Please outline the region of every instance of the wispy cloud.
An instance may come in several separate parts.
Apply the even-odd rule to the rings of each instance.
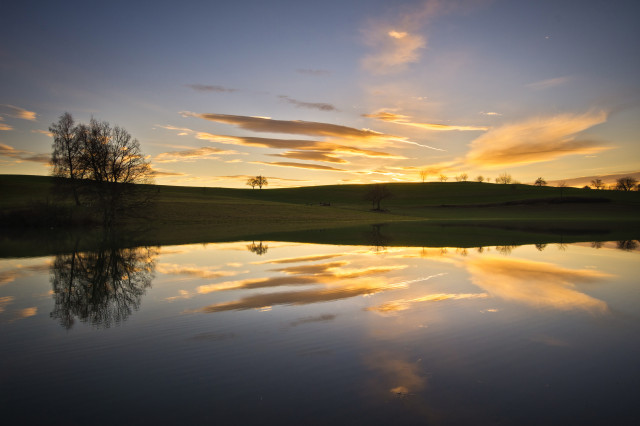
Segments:
[[[546,79],[541,81],[533,82],[525,86],[535,90],[543,90],[563,85],[569,82],[571,78],[567,76],[563,76],[565,77],[561,77]]]
[[[51,132],[44,130],[32,130],[31,132],[33,133],[42,134],[49,137],[53,137],[53,134]]]
[[[316,76],[326,76],[331,74],[331,72],[327,70],[321,69],[297,69],[296,72],[300,74]]]
[[[580,114],[565,114],[549,117],[536,118],[517,123],[509,124],[494,128],[471,142],[471,148],[466,157],[467,164],[493,168],[533,163],[553,160],[563,156],[577,154],[589,154],[599,152],[608,148],[590,140],[577,139],[576,135],[580,132],[607,121],[607,114],[603,111]]]
[[[289,167],[307,169],[315,170],[332,171],[339,171],[343,172],[348,170],[325,166],[321,165],[311,164],[292,162],[263,162],[258,161],[254,162],[250,162],[253,164],[257,164],[274,166],[285,167]]]
[[[297,100],[284,95],[277,96],[282,100],[294,105],[299,108],[315,109],[322,111],[338,111],[336,107],[331,104],[327,103],[315,102],[306,102]]]
[[[152,175],[158,177],[170,177],[187,176],[187,174],[183,173],[174,172],[157,169],[153,168],[155,169],[152,169]]]
[[[155,157],[154,161],[160,163],[164,163],[182,161],[191,161],[207,159],[218,159],[220,155],[229,155],[238,154],[238,151],[228,150],[224,150],[213,147],[201,147],[191,149],[161,153]]]
[[[51,158],[49,154],[40,154],[22,150],[18,150],[8,145],[0,143],[0,156],[8,157],[13,159],[18,162],[27,161],[48,164]]]
[[[6,104],[2,104],[0,107],[0,114],[2,114],[10,117],[34,121],[36,120],[37,116],[36,112],[26,110],[22,108],[15,106]]]
[[[383,19],[371,20],[362,28],[363,41],[370,48],[370,52],[362,58],[361,62],[364,69],[373,74],[388,74],[403,71],[408,65],[419,61],[422,53],[427,46],[426,28],[434,18],[451,12],[459,8],[463,2],[435,0],[426,0],[416,7],[406,10],[394,19]]]
[[[359,129],[335,124],[297,120],[275,120],[270,118],[208,113],[185,112],[180,113],[186,117],[195,117],[210,121],[234,125],[246,130],[258,132],[294,134],[312,136],[319,136],[364,139],[373,138],[378,139],[385,135],[378,132],[366,129]]]
[[[381,146],[398,143],[409,144],[425,148],[442,151],[443,150],[411,141],[404,137],[386,134],[367,129],[361,129],[329,123],[294,120],[275,120],[270,118],[219,114],[203,114],[185,111],[180,113],[186,117],[194,117],[216,122],[234,125],[246,130],[257,132],[292,134],[311,136],[318,136],[332,138],[345,139],[358,142],[360,146],[364,145],[371,146]],[[224,142],[222,137],[219,142]]]
[[[0,123],[0,131],[9,131],[13,130],[13,127],[9,125],[4,123]]]
[[[480,112],[480,114],[488,116],[502,116],[502,114],[497,112],[491,111],[487,112]]]
[[[275,154],[268,154],[271,156],[281,157],[300,160],[313,161],[317,161],[333,163],[340,164],[348,164],[349,162],[341,158],[337,157],[330,151],[287,151],[287,152]]]
[[[190,88],[198,92],[205,93],[212,93],[210,92],[219,93],[229,93],[238,91],[237,89],[229,88],[223,86],[217,85],[192,84],[191,84],[185,85],[185,86]]]
[[[409,116],[398,114],[383,110],[378,112],[369,114],[363,114],[364,117],[371,118],[386,122],[390,122],[403,125],[416,127],[428,130],[443,131],[486,131],[488,127],[474,126],[452,125],[429,123],[413,122]]]

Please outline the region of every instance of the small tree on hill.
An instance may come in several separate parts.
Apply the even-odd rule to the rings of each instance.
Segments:
[[[462,174],[458,175],[455,177],[456,181],[461,182],[466,182],[468,179],[468,174],[466,173],[460,173]]]
[[[508,184],[512,182],[512,178],[510,174],[506,173],[503,173],[497,177],[495,181],[496,183],[501,184]]]
[[[480,175],[476,177],[476,181],[480,183],[481,183],[486,179],[481,175]]]
[[[368,190],[365,194],[364,199],[372,202],[372,210],[381,210],[381,201],[385,199],[391,198],[393,196],[386,184],[375,184],[370,186]]]
[[[619,190],[625,191],[629,191],[633,190],[638,182],[636,179],[630,176],[625,176],[627,177],[623,177],[616,180],[616,189]]]
[[[268,181],[266,177],[260,175],[253,178],[249,178],[246,184],[252,187],[253,190],[257,185],[261,190],[263,186],[267,186],[268,185]]]
[[[540,177],[538,178],[537,178],[534,185],[539,187],[544,186],[548,183],[541,177]]]
[[[595,180],[591,180],[591,187],[592,185],[595,189],[599,189],[600,190],[605,188],[605,186],[604,182],[600,179],[593,179]]]
[[[448,178],[446,175],[442,174],[440,174],[439,179],[441,182],[445,182],[449,179]]]
[[[426,181],[429,174],[429,171],[426,169],[422,169],[424,170],[420,170],[419,175],[420,173],[420,177],[423,183]]]

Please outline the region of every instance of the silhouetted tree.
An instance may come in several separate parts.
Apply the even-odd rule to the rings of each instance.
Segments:
[[[81,146],[74,120],[69,112],[65,112],[59,119],[57,123],[52,123],[49,128],[54,140],[52,150],[51,165],[53,169],[51,174],[55,177],[64,179],[56,179],[57,189],[59,193],[64,194],[70,191],[77,206],[81,205],[78,191],[78,187],[84,177],[84,169],[82,165],[82,146]]]
[[[628,191],[635,189],[637,183],[638,183],[637,179],[634,178],[630,176],[625,176],[627,177],[623,177],[616,180],[616,188],[617,190]]]
[[[591,180],[591,186],[592,186],[596,189],[600,189],[598,190],[604,189],[605,185],[603,181],[600,179],[593,179],[595,180]]]
[[[481,183],[486,179],[481,175],[480,175],[476,177],[476,181],[480,183]]]
[[[441,182],[445,182],[449,179],[448,178],[446,175],[442,174],[440,174],[439,179]]]
[[[538,178],[537,178],[534,184],[534,185],[539,187],[544,186],[548,183],[541,177],[540,177]]]
[[[498,176],[495,180],[496,183],[501,184],[509,184],[512,182],[512,178],[510,174],[506,173],[502,173],[502,174]]]
[[[461,182],[459,181],[466,182],[468,179],[468,174],[466,173],[461,173],[461,174],[456,176],[456,181]]]
[[[257,185],[261,190],[263,186],[267,186],[268,185],[268,181],[266,177],[260,175],[253,178],[248,179],[248,180],[246,184],[253,187],[251,188],[254,189]]]
[[[123,212],[132,212],[147,206],[151,200],[151,190],[141,184],[151,183],[153,173],[150,165],[142,153],[138,140],[133,138],[125,129],[92,119],[89,125],[82,124],[74,125],[73,119],[69,113],[65,113],[50,127],[54,140],[51,162],[54,176],[61,178],[67,178],[70,183],[76,203],[92,207],[102,214],[103,224],[108,228]]]
[[[386,184],[375,184],[370,186],[365,194],[364,199],[372,202],[372,210],[381,210],[381,201],[388,198],[392,198],[392,194],[388,188]]]
[[[429,174],[429,171],[426,169],[424,169],[420,171],[420,177],[423,183],[425,182]]]

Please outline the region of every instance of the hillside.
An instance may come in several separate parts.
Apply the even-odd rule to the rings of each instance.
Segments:
[[[391,183],[387,185],[393,197],[382,201],[383,212],[371,212],[371,203],[364,200],[368,185],[338,185],[277,189],[241,189],[165,186],[159,185],[150,187],[157,198],[153,210],[143,213],[152,220],[128,219],[123,228],[128,231],[144,228],[144,241],[160,244],[248,239],[269,235],[272,239],[280,234],[297,235],[304,231],[323,230],[326,239],[330,229],[396,223],[395,227],[405,240],[413,238],[411,230],[434,233],[434,226],[439,226],[439,233],[451,234],[453,224],[461,235],[478,234],[478,227],[486,228],[485,237],[500,232],[520,232],[540,234],[577,233],[589,234],[591,229],[604,240],[607,232],[621,232],[637,239],[640,208],[640,192],[601,191],[582,189],[467,182],[437,183]],[[52,178],[43,176],[0,175],[0,214],[24,209],[51,198]],[[335,236],[345,236],[338,231]]]

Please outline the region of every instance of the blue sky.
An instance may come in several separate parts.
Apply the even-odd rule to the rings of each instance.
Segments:
[[[526,184],[541,176],[549,181],[640,172],[640,54],[639,5],[634,1],[444,1],[328,1],[320,2],[280,1],[200,2],[23,2],[5,5],[0,20],[0,161],[1,173],[49,174],[46,162],[52,144],[47,127],[66,111],[83,123],[94,117],[124,127],[138,139],[157,173],[157,183],[205,186],[243,186],[248,176],[262,174],[270,178],[271,186],[286,186],[419,180],[419,170],[429,170],[428,180],[436,180],[440,174],[494,177],[505,172]]]

